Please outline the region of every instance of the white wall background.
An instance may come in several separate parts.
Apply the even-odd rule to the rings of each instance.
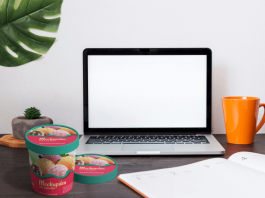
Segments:
[[[208,47],[212,49],[213,55],[213,133],[225,133],[221,103],[221,96],[238,95],[257,96],[261,98],[261,102],[265,102],[265,92],[264,88],[265,80],[265,1],[259,0],[224,0],[220,1],[204,0],[135,0],[131,1],[123,0],[80,0],[76,1],[70,0],[64,0],[62,7],[61,23],[57,34],[42,34],[45,35],[56,36],[57,40],[48,53],[38,60],[19,67],[9,68],[0,66],[0,134],[12,133],[11,124],[11,119],[22,114],[26,108],[34,106],[40,109],[43,115],[51,117],[55,123],[67,125],[73,127],[83,134],[82,83],[82,52],[84,48],[101,47],[170,47]],[[265,126],[260,132],[265,134]]]

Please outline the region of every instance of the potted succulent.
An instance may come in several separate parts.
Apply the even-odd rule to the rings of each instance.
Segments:
[[[31,108],[27,108],[24,112],[24,116],[20,116],[16,117],[12,120],[12,130],[14,138],[19,139],[25,139],[25,133],[30,129],[36,126],[48,124],[53,124],[53,120],[51,118],[43,116],[41,116],[41,113],[37,108],[33,107],[29,107]]]

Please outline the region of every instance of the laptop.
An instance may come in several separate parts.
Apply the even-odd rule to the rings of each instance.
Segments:
[[[212,87],[212,54],[210,49],[206,48],[90,48],[83,51],[83,86],[84,134],[80,140],[80,145],[77,151],[78,154],[93,153],[107,155],[223,155],[224,149],[211,133]]]

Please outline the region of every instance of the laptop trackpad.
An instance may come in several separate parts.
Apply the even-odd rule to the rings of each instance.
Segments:
[[[159,144],[145,145],[133,144],[124,144],[123,147],[122,151],[174,151],[173,146],[168,144],[167,145],[165,144],[161,144],[163,145]]]

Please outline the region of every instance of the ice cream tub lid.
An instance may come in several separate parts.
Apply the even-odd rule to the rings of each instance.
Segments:
[[[38,153],[49,155],[55,155],[59,154],[66,153],[73,151],[79,146],[79,136],[78,132],[74,129],[70,127],[62,125],[56,125],[50,124],[48,125],[43,125],[37,126],[27,131],[25,135],[25,143],[27,148],[33,152]]]
[[[74,181],[87,184],[98,184],[107,182],[113,179],[117,176],[118,167],[117,162],[113,159],[107,156],[98,154],[83,154],[81,155],[77,155],[75,158],[75,166]]]

